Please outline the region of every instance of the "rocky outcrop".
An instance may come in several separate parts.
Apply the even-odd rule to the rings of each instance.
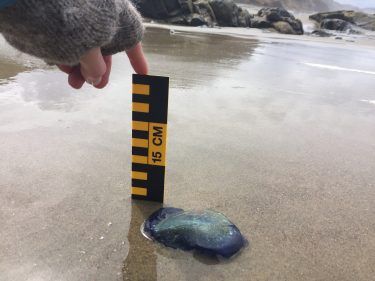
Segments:
[[[320,28],[341,31],[345,31],[349,29],[361,28],[369,30],[375,31],[375,15],[367,14],[362,12],[352,11],[343,10],[343,11],[328,12],[322,13],[318,13],[314,14],[309,17],[312,20],[316,21],[320,26]]]
[[[294,17],[293,15],[286,10],[282,8],[263,8],[258,12],[257,16],[254,17],[251,22],[251,27],[262,28],[267,28],[272,27],[280,33],[301,35],[304,33],[303,28],[302,22]],[[261,25],[265,26],[267,27],[261,27]]]
[[[286,10],[282,8],[263,8],[257,14],[253,15],[246,10],[235,4],[233,0],[133,0],[143,16],[153,19],[173,24],[177,24],[193,26],[200,26],[204,25],[211,26],[241,27],[262,28],[271,28],[281,33],[292,34],[303,34],[303,27],[301,21],[297,19],[290,13]]]
[[[208,3],[210,7],[211,7],[217,22],[221,26],[244,27],[249,27],[250,23],[251,15],[247,10],[243,9],[230,0],[209,0]]]
[[[328,11],[340,9],[347,9],[345,6],[333,0],[235,0],[240,3],[245,3],[265,7],[282,7],[288,9],[302,11]]]

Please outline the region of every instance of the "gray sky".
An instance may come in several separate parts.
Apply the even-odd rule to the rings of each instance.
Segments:
[[[375,0],[335,0],[338,2],[346,4],[351,4],[360,7],[364,8],[371,7],[375,7]]]

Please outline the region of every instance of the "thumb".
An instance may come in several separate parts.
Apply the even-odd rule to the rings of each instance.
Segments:
[[[103,76],[106,72],[106,64],[101,53],[101,52],[100,48],[94,48],[85,53],[81,58],[80,63],[80,67],[81,73],[86,82],[93,85],[98,85],[101,81]]]

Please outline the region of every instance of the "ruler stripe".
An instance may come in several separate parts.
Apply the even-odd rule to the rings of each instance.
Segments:
[[[148,129],[149,125],[148,122],[140,121],[133,121],[132,124],[132,128],[133,130],[148,131],[149,127]]]
[[[148,139],[149,138],[149,134],[148,131],[141,131],[133,130],[132,133],[132,138],[144,139]]]
[[[147,180],[132,179],[132,187],[138,187],[147,188],[149,185]],[[151,177],[147,175],[148,181],[150,178]]]
[[[145,103],[149,103],[150,97],[150,96],[143,95],[133,94],[132,101],[133,102]]]
[[[147,164],[147,156],[132,155],[132,163],[145,164]]]
[[[132,145],[133,147],[137,147],[148,148],[148,139],[142,139],[136,138],[132,138]]]
[[[140,103],[134,102],[132,103],[133,107],[133,111],[136,112],[149,113],[149,104],[147,103]]]
[[[149,95],[150,93],[150,85],[142,84],[135,84],[134,82],[132,89],[133,94]]]
[[[149,122],[149,114],[147,113],[132,111],[132,120],[136,121],[140,121]]]
[[[143,172],[147,172],[148,174],[148,165],[133,163],[132,164],[132,171]]]
[[[148,173],[146,172],[142,172],[132,171],[132,179],[141,180],[146,180],[147,182],[148,177]]]
[[[133,145],[132,150],[132,155],[148,156],[148,148],[138,147],[134,147]]]
[[[147,188],[132,187],[132,194],[135,195],[143,196],[147,196]]]

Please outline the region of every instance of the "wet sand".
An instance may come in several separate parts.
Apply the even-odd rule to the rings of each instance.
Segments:
[[[253,36],[246,38],[176,31],[148,29],[144,44],[153,74],[171,76],[166,205],[188,209],[212,208],[223,213],[235,222],[250,242],[250,246],[233,260],[223,263],[188,253],[166,249],[143,238],[138,230],[143,219],[160,205],[131,201],[129,196],[130,184],[131,70],[124,55],[115,56],[111,84],[104,90],[98,91],[87,86],[79,92],[66,86],[66,77],[55,70],[36,68],[19,74],[0,86],[0,231],[0,281],[69,280],[195,281],[228,280],[241,281],[264,280],[373,280],[375,273],[375,92],[375,46],[302,41],[280,38]],[[15,76],[11,70],[4,78]]]

